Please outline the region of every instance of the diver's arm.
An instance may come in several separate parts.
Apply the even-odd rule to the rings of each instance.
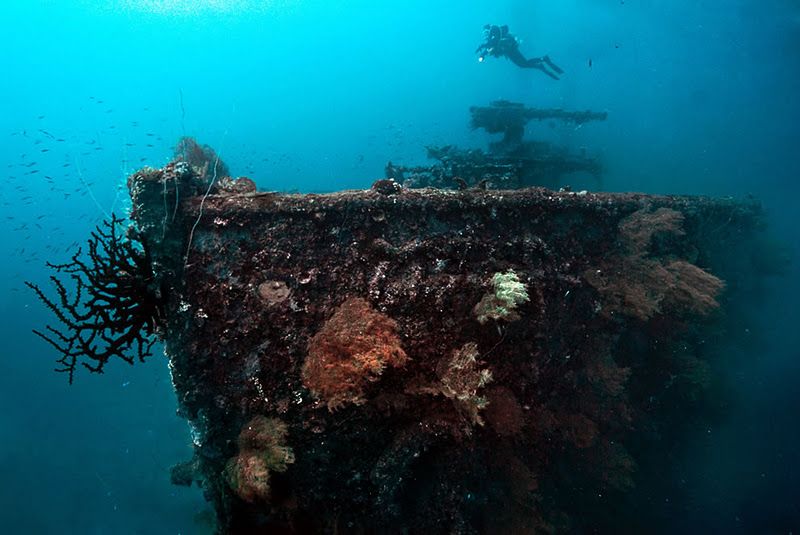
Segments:
[[[495,48],[490,46],[488,43],[483,43],[476,49],[475,53],[478,54],[481,59],[487,56],[491,55],[495,55]]]

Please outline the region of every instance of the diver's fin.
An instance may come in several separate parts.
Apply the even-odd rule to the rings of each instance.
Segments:
[[[560,80],[560,79],[557,74],[555,74],[546,69],[541,69],[542,71],[543,72],[550,77],[555,80]]]
[[[560,79],[557,74],[554,73],[549,70],[545,67],[544,63],[539,63],[539,64],[533,67],[534,68],[541,71],[542,72],[551,78],[555,80],[560,80]]]
[[[556,73],[561,74],[565,73],[562,69],[552,62],[549,56],[545,56],[542,58]]]

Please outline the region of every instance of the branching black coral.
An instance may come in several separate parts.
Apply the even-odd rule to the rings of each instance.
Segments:
[[[79,249],[67,264],[46,264],[58,273],[67,275],[75,287],[69,291],[65,282],[55,275],[50,276],[58,298],[50,299],[39,286],[28,281],[24,282],[51,311],[61,323],[61,330],[47,325],[44,331],[34,330],[35,334],[50,344],[61,354],[56,371],[68,373],[70,385],[79,362],[93,373],[102,373],[107,362],[113,358],[119,358],[132,365],[135,360],[143,361],[149,356],[163,317],[164,292],[154,274],[147,245],[131,230],[124,232],[123,221],[112,214],[111,221],[105,221],[92,232],[88,244],[88,257]]]

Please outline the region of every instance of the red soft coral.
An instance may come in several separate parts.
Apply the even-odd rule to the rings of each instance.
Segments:
[[[302,378],[305,385],[332,410],[348,403],[360,404],[366,400],[364,390],[368,383],[377,380],[386,367],[401,367],[407,362],[407,357],[400,344],[395,321],[372,308],[368,302],[359,298],[350,298],[342,304],[309,343],[308,353],[302,369]]]
[[[599,291],[603,299],[603,312],[608,315],[620,314],[646,321],[665,310],[702,315],[710,314],[720,306],[715,297],[724,289],[724,282],[710,273],[685,260],[653,257],[649,251],[653,237],[658,234],[677,236],[683,235],[682,224],[685,218],[681,213],[664,207],[650,213],[646,208],[632,214],[619,223],[620,245],[618,250],[607,258],[601,269],[590,269],[585,272],[586,281]]]

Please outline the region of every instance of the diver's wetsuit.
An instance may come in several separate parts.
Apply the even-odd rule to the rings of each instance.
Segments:
[[[519,50],[520,49],[516,46],[502,54],[516,65],[522,68],[534,68],[540,70],[550,77],[556,80],[560,79],[558,75],[563,73],[563,70],[561,69],[550,60],[548,56],[526,59]],[[548,70],[548,66],[552,71]]]
[[[519,44],[516,38],[508,32],[507,26],[500,27],[496,26],[486,26],[486,42],[479,46],[476,52],[481,53],[481,60],[485,54],[497,57],[504,56],[521,68],[534,68],[540,70],[553,79],[559,80],[558,75],[563,73],[563,70],[552,62],[548,56],[526,59],[519,50]]]

